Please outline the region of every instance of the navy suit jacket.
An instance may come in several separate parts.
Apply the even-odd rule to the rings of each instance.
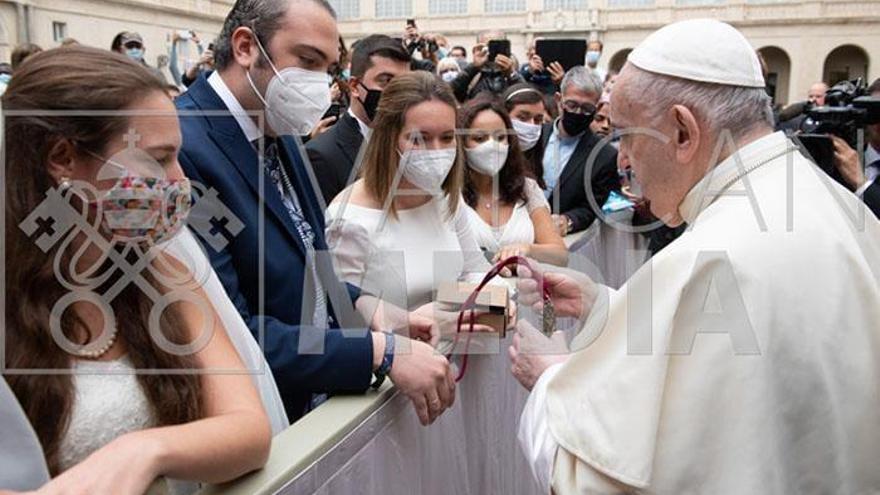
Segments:
[[[193,182],[196,199],[191,216],[222,218],[230,212],[241,222],[239,233],[230,233],[228,229],[236,224],[215,221],[210,229],[190,221],[226,291],[256,338],[263,327],[263,348],[291,420],[301,417],[314,392],[362,392],[368,388],[372,375],[372,340],[365,326],[348,330],[300,325],[304,299],[314,302],[314,290],[304,289],[304,275],[307,271],[305,249],[278,191],[261,166],[257,151],[247,139],[232,115],[187,115],[204,111],[228,111],[225,105],[203,75],[177,100],[183,141],[179,159],[185,173]],[[294,186],[306,220],[312,226],[316,236],[315,250],[326,250],[323,214],[295,139],[287,135],[279,140],[279,155]],[[357,297],[357,288],[345,286],[322,272],[322,282],[339,302],[340,293],[348,305]],[[219,203],[199,205],[199,183],[207,190],[216,190]],[[259,224],[260,210],[264,211],[262,239]],[[330,306],[331,319],[343,309]],[[264,268],[259,269],[262,247]],[[262,191],[259,183],[263,174]]]

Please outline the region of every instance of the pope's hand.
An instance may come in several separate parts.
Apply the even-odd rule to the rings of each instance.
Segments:
[[[518,278],[517,287],[519,303],[534,310],[540,314],[543,310],[543,291],[538,281],[543,279],[543,284],[548,288],[556,315],[560,316],[580,318],[588,315],[596,299],[598,292],[598,287],[589,277],[572,275],[553,272],[535,272],[525,267],[520,267],[518,271]]]
[[[563,362],[568,359],[569,352],[563,332],[557,331],[550,337],[545,336],[524,319],[516,324],[516,332],[513,338],[513,342],[508,351],[511,362],[511,372],[521,385],[530,391],[546,369],[555,364]]]

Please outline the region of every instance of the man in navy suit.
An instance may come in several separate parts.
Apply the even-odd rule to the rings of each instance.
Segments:
[[[379,381],[387,375],[412,401],[424,425],[434,420],[454,400],[454,384],[447,360],[424,343],[370,330],[360,319],[360,328],[353,327],[353,302],[360,297],[356,288],[343,286],[333,275],[326,258],[314,254],[325,249],[323,212],[301,155],[301,145],[291,132],[306,133],[324,111],[322,80],[338,57],[335,15],[326,0],[238,0],[227,18],[215,48],[216,73],[201,77],[177,100],[183,137],[180,163],[206,202],[216,192],[217,209],[195,204],[193,213],[207,210],[206,218],[232,217],[234,221],[195,228],[226,291],[255,335],[262,329],[264,350],[291,420],[307,412],[317,394],[362,392],[370,386],[374,373]],[[263,131],[255,118],[243,112],[265,112],[267,125]]]

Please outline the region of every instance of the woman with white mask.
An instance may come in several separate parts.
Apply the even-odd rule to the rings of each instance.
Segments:
[[[374,128],[360,168],[360,178],[337,196],[327,209],[327,240],[341,279],[398,306],[413,308],[430,303],[439,282],[462,279],[479,279],[490,267],[471,232],[464,207],[460,203],[464,166],[463,154],[456,133],[456,101],[449,86],[429,72],[417,71],[395,77],[384,90],[377,111]]]
[[[460,128],[465,129],[465,149],[467,160],[463,196],[474,233],[480,246],[493,254],[495,262],[514,255],[528,256],[540,261],[560,265],[567,264],[568,253],[563,241],[555,229],[551,220],[549,205],[540,187],[527,169],[520,148],[521,140],[502,104],[487,94],[468,102],[461,110]]]
[[[544,148],[543,129],[545,109],[544,96],[540,91],[530,84],[523,83],[510,87],[503,96],[504,106],[509,116],[518,139],[520,147],[525,156],[527,168],[542,189],[546,188],[543,179],[543,160]]]

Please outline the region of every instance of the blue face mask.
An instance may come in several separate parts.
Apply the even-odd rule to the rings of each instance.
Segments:
[[[144,56],[144,50],[141,48],[130,48],[126,50],[126,55],[130,58],[136,61],[142,61]]]
[[[13,76],[10,74],[0,74],[0,84],[8,84]]]
[[[438,59],[442,59],[447,57],[449,55],[449,51],[445,48],[444,47],[440,47],[439,49],[438,47]]]
[[[341,78],[346,81],[350,80],[351,74],[350,69],[346,68],[341,73]]]
[[[600,52],[598,51],[588,51],[586,54],[586,60],[589,65],[596,65],[600,57]]]

